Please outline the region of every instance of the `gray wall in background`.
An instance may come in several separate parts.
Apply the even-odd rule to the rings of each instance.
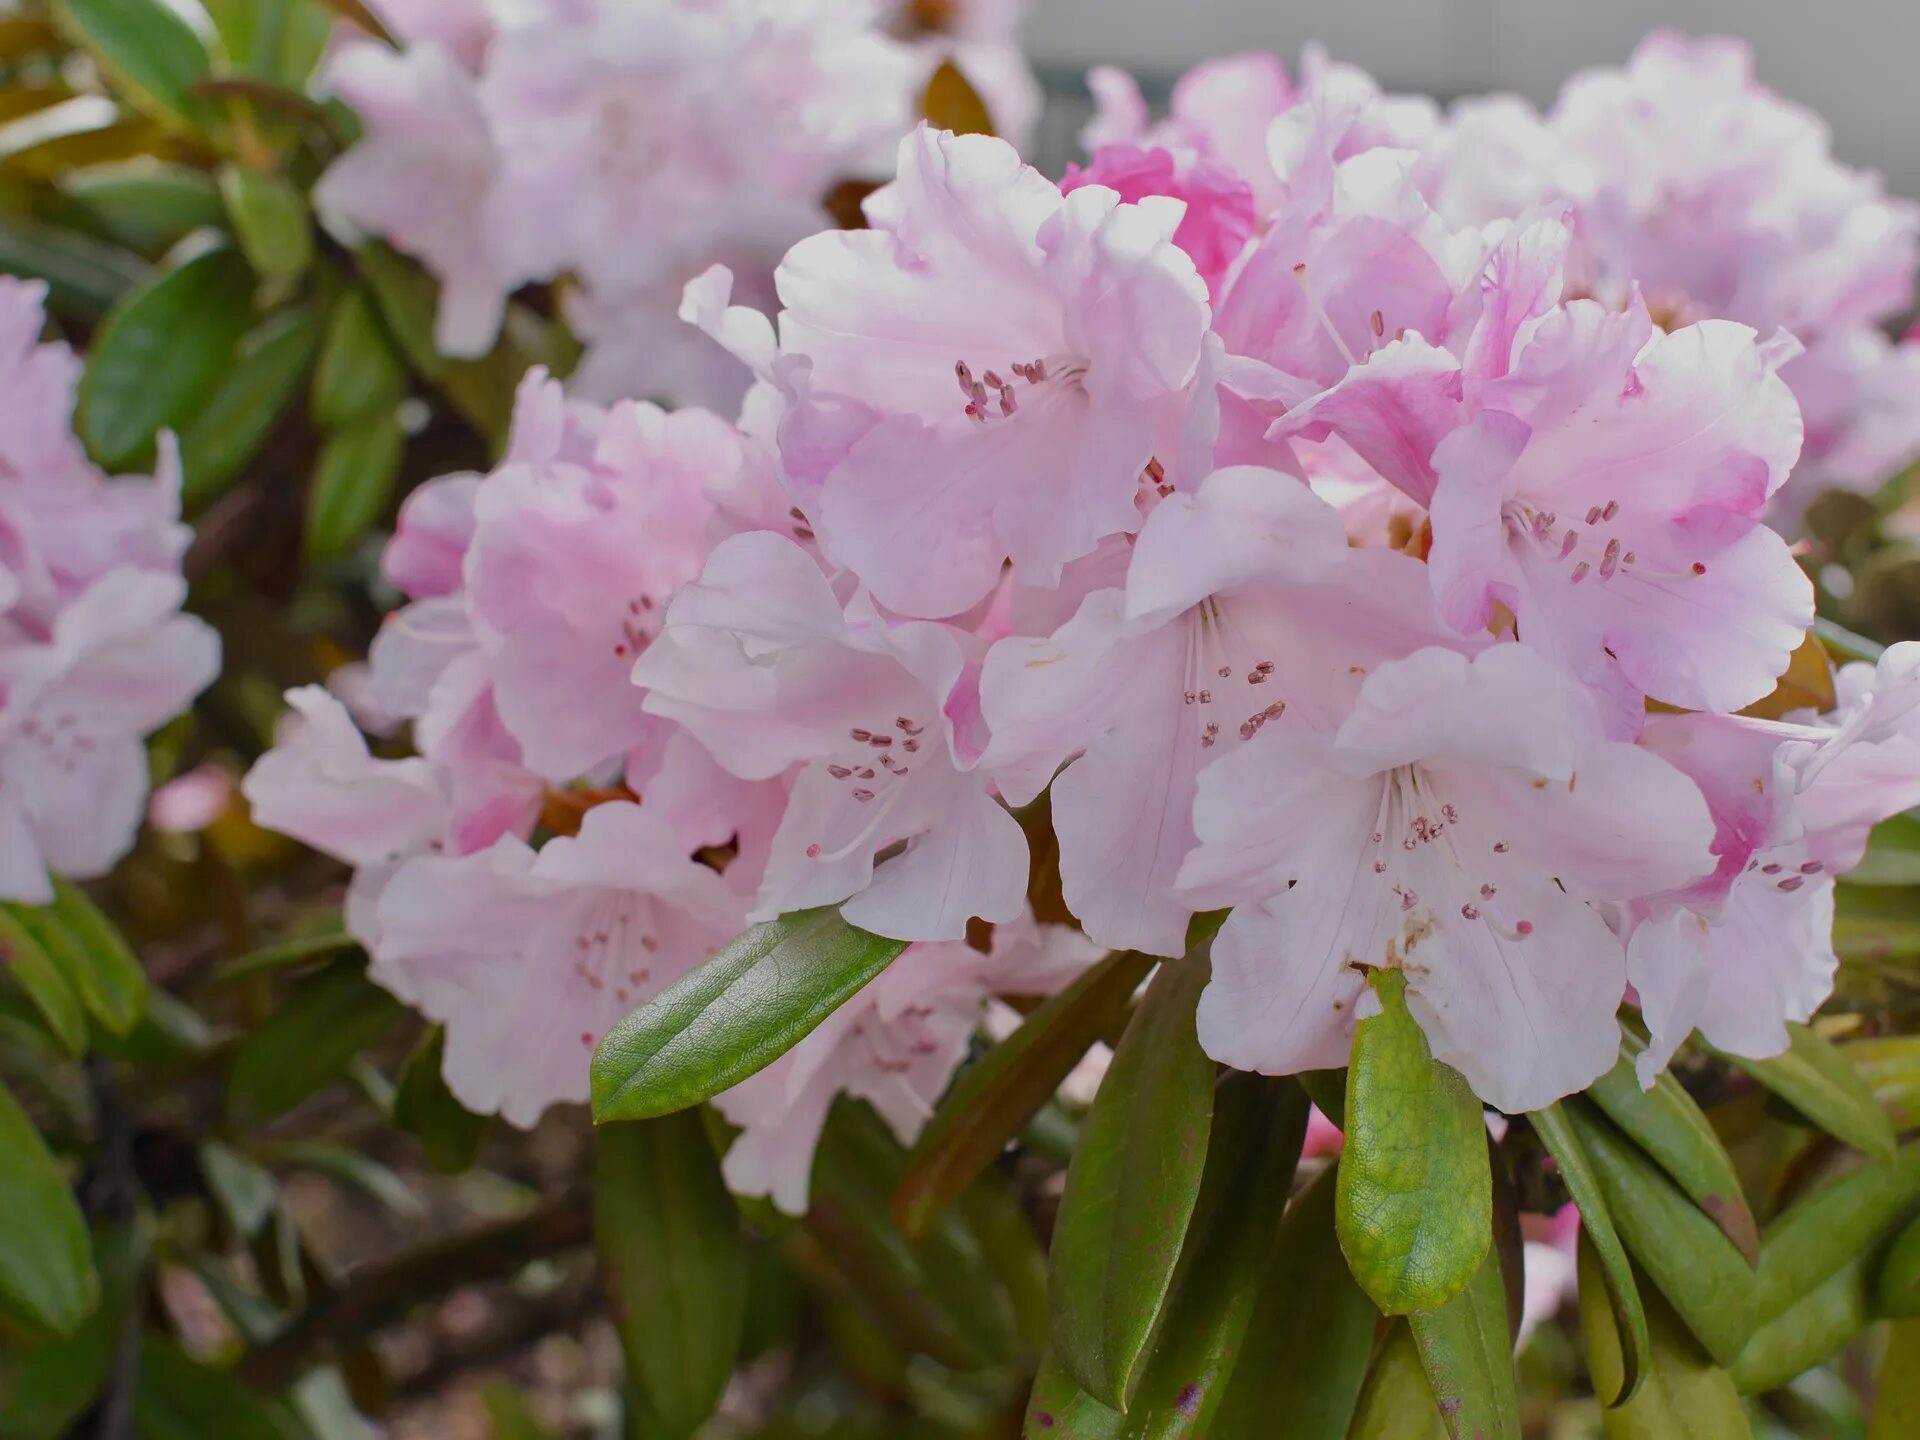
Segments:
[[[1585,65],[1620,62],[1646,30],[1666,26],[1697,33],[1732,33],[1752,43],[1762,80],[1825,115],[1835,131],[1837,152],[1846,162],[1882,171],[1894,190],[1920,197],[1920,0],[1500,0],[1081,0],[1032,0],[1026,35],[1029,51],[1050,78],[1108,61],[1162,81],[1198,59],[1239,49],[1268,48],[1292,59],[1307,40],[1322,40],[1335,56],[1367,68],[1390,89],[1423,91],[1444,97],[1490,90],[1515,90],[1540,103],[1549,102],[1565,75]],[[1050,127],[1048,151],[1065,139]]]

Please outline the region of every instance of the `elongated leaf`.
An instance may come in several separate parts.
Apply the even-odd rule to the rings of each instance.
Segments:
[[[1716,1221],[1750,1262],[1758,1263],[1759,1231],[1731,1160],[1707,1117],[1670,1073],[1662,1073],[1651,1088],[1642,1089],[1634,1071],[1633,1056],[1641,1047],[1631,1041],[1621,1061],[1586,1092],[1628,1137],[1657,1162],[1692,1200]]]
[[[389,1167],[367,1155],[342,1145],[316,1140],[293,1140],[261,1144],[258,1152],[277,1167],[301,1169],[324,1175],[359,1193],[403,1220],[419,1219],[426,1209],[414,1189]]]
[[[202,502],[219,493],[244,470],[281,420],[318,352],[320,330],[311,308],[300,306],[283,310],[260,323],[240,341],[233,366],[197,414],[182,428],[180,440],[185,496],[189,501]]]
[[[233,233],[248,261],[261,276],[285,282],[296,279],[312,264],[315,248],[306,200],[291,182],[276,173],[229,164],[220,171],[219,187],[231,221]]]
[[[734,1366],[741,1338],[747,1294],[746,1244],[699,1114],[687,1111],[640,1123],[602,1127],[596,1134],[595,1204],[597,1240],[630,1370],[666,1435],[688,1436],[712,1414]]]
[[[101,1282],[101,1302],[69,1337],[35,1344],[21,1343],[12,1337],[0,1347],[0,1434],[15,1440],[59,1440],[74,1433],[71,1425],[91,1406],[107,1380],[147,1259],[146,1238],[137,1226],[125,1223],[96,1230],[92,1242]]]
[[[1755,1292],[1756,1319],[1761,1325],[1777,1319],[1859,1255],[1875,1249],[1897,1223],[1920,1204],[1920,1143],[1903,1147],[1893,1165],[1870,1163],[1793,1201],[1764,1231]]]
[[[4,964],[41,1016],[49,1034],[69,1056],[78,1056],[86,1050],[87,1028],[84,1007],[64,969],[46,949],[15,907],[0,904],[0,964]]]
[[[1601,1395],[1605,1403],[1611,1406],[1627,1402],[1638,1388],[1650,1364],[1651,1342],[1644,1310],[1633,1276],[1631,1262],[1612,1222],[1598,1175],[1573,1129],[1558,1105],[1551,1105],[1529,1116],[1536,1132],[1551,1153],[1579,1211],[1583,1234],[1598,1258],[1618,1333],[1623,1372],[1619,1391]]]
[[[1316,1177],[1288,1209],[1260,1285],[1260,1292],[1210,1434],[1210,1440],[1265,1440],[1271,1436],[1345,1436],[1366,1374],[1377,1311],[1351,1276],[1334,1231],[1336,1173],[1332,1166]]]
[[[209,1140],[200,1145],[198,1156],[201,1173],[235,1234],[244,1239],[257,1235],[272,1217],[279,1200],[278,1183],[267,1168],[240,1154],[221,1141]]]
[[[112,79],[115,93],[161,120],[187,129],[203,126],[210,117],[206,104],[194,94],[194,85],[209,72],[209,57],[199,37],[181,17],[159,0],[57,0],[52,9],[55,22],[72,41],[89,51]]]
[[[126,1037],[117,1037],[108,1032],[95,1032],[94,1049],[111,1058],[158,1068],[181,1064],[203,1057],[212,1045],[211,1027],[191,1007],[165,990],[152,990],[141,1018]]]
[[[314,379],[312,410],[315,421],[326,428],[339,428],[378,413],[389,412],[406,393],[406,372],[378,317],[376,304],[365,288],[354,288],[336,302],[327,323],[325,339]]]
[[[1345,1144],[1339,1177],[1336,1229],[1356,1280],[1385,1314],[1437,1308],[1465,1289],[1483,1262],[1492,1240],[1492,1185],[1481,1106],[1457,1071],[1432,1059],[1425,1038],[1406,1007],[1404,973],[1380,969],[1368,977],[1382,1011],[1357,1023],[1347,1083]]]
[[[169,1341],[150,1334],[140,1342],[139,1385],[135,1399],[135,1418],[141,1440],[282,1440],[289,1440],[266,1399],[240,1382],[229,1370],[195,1362]]]
[[[211,978],[213,984],[227,984],[252,976],[300,966],[330,956],[358,949],[359,941],[346,930],[339,916],[334,914],[314,932],[295,935],[235,958],[216,969]]]
[[[1356,1405],[1347,1440],[1437,1440],[1447,1434],[1409,1325],[1403,1321],[1396,1321],[1368,1372]]]
[[[218,246],[161,275],[117,303],[96,335],[78,391],[76,425],[88,447],[102,464],[112,469],[136,459],[163,427],[179,428],[210,396],[231,363],[238,340],[249,324],[251,273],[237,251]]]
[[[1012,1184],[1003,1176],[990,1172],[980,1177],[959,1198],[959,1210],[967,1231],[989,1269],[1004,1288],[1019,1341],[1028,1357],[1039,1356],[1047,1347],[1050,1325],[1047,1291],[1047,1256]]]
[[[1297,1077],[1313,1103],[1335,1127],[1345,1130],[1346,1070],[1304,1071]]]
[[[1657,1290],[1643,1285],[1652,1350],[1647,1376],[1630,1401],[1604,1412],[1602,1423],[1607,1440],[1723,1440],[1750,1440],[1751,1431],[1729,1372],[1716,1366]],[[1583,1236],[1579,1262],[1580,1306],[1589,1364],[1595,1387],[1603,1393],[1618,1391],[1624,1379],[1617,1331],[1597,1254]]]
[[[917,1140],[893,1202],[896,1221],[909,1236],[920,1233],[929,1219],[997,1159],[1096,1041],[1117,1026],[1135,989],[1153,966],[1152,958],[1128,952],[1110,956],[1038,1007],[1014,1033],[962,1072]]]
[[[1202,1181],[1214,1095],[1214,1064],[1198,1047],[1194,1011],[1210,972],[1203,950],[1162,966],[1123,1036],[1090,1112],[1068,1173],[1049,1260],[1054,1352],[1061,1365],[1095,1398],[1115,1409],[1126,1410],[1141,1376],[1149,1339],[1158,1326]]]
[[[1841,1051],[1805,1025],[1788,1025],[1792,1045],[1784,1055],[1764,1060],[1753,1060],[1724,1053],[1723,1058],[1742,1069],[1822,1129],[1867,1154],[1891,1160],[1896,1144],[1893,1128],[1862,1077]]]
[[[597,1122],[650,1118],[700,1103],[768,1065],[800,1041],[905,950],[905,942],[875,936],[850,925],[833,909],[812,909],[755,926],[620,1023],[600,1042],[592,1064],[593,1113]]]
[[[236,1124],[254,1124],[283,1113],[326,1084],[343,1076],[356,1055],[382,1037],[403,1012],[397,1001],[368,980],[361,966],[338,963],[296,984],[269,1020],[244,1040],[235,1055],[229,1078],[227,1109]]]
[[[1920,1125],[1920,1035],[1874,1037],[1850,1041],[1841,1047],[1843,1053],[1859,1073],[1897,1130],[1904,1131]]]
[[[0,1085],[0,1215],[5,1217],[4,1243],[0,1243],[0,1311],[35,1334],[65,1336],[73,1334],[96,1305],[99,1291],[86,1224],[59,1165],[10,1091]]]
[[[1904,1319],[1893,1324],[1881,1367],[1869,1440],[1907,1440],[1920,1433],[1920,1320]]]
[[[1217,1088],[1202,1188],[1163,1321],[1138,1390],[1128,1409],[1126,1433],[1144,1440],[1185,1440],[1216,1435],[1215,1418],[1228,1391],[1280,1229],[1305,1131],[1308,1101],[1293,1080],[1237,1073],[1225,1077]]]
[[[1868,1256],[1857,1254],[1815,1288],[1757,1329],[1729,1371],[1737,1389],[1747,1393],[1760,1393],[1777,1388],[1836,1354],[1872,1321]]]
[[[1520,1432],[1505,1285],[1497,1256],[1490,1251],[1468,1286],[1439,1309],[1412,1312],[1408,1319],[1433,1396],[1451,1440],[1519,1440]]]
[[[201,0],[215,24],[221,46],[233,70],[290,86],[303,86],[324,49],[331,26],[329,11],[311,0]]]
[[[1875,1288],[1877,1308],[1882,1315],[1898,1318],[1920,1317],[1920,1217],[1905,1226],[1889,1249],[1880,1268]]]
[[[92,324],[147,276],[148,265],[133,253],[76,230],[34,223],[15,218],[0,225],[0,273],[47,282],[49,307],[54,313]]]
[[[310,559],[319,560],[342,555],[367,533],[386,511],[401,464],[405,440],[396,414],[391,411],[361,419],[329,436],[320,449],[308,497],[306,550]]]
[[[1030,1394],[1022,1432],[1023,1440],[1122,1440],[1126,1417],[1087,1395],[1049,1353],[1041,1365]]]
[[[467,1110],[449,1090],[443,1075],[445,1033],[442,1027],[431,1029],[409,1059],[396,1088],[393,1107],[394,1123],[418,1137],[430,1166],[439,1173],[454,1174],[467,1170],[476,1162],[490,1127],[490,1118]]]
[[[1722,1364],[1732,1363],[1758,1323],[1755,1273],[1721,1229],[1655,1164],[1606,1119],[1577,1100],[1563,1103],[1563,1110],[1592,1163],[1612,1221],[1631,1254],[1653,1279],[1711,1355]],[[1649,1304],[1644,1287],[1640,1288],[1643,1304]]]
[[[16,907],[16,915],[29,927],[56,961],[89,1013],[111,1034],[123,1036],[129,1033],[143,1015],[149,992],[145,974],[126,939],[82,891],[63,879],[54,877],[55,900],[51,906],[35,909]]]
[[[226,216],[216,183],[204,171],[145,157],[141,160],[93,166],[61,176],[60,184],[89,222],[108,238],[150,254],[158,253],[198,228],[224,225]]]

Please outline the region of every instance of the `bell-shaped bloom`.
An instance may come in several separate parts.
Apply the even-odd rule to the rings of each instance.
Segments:
[[[1515,615],[1519,637],[1610,698],[1617,725],[1630,734],[1642,695],[1682,707],[1728,711],[1768,694],[1812,620],[1812,589],[1782,539],[1759,520],[1799,454],[1802,424],[1793,397],[1775,373],[1783,347],[1756,344],[1751,330],[1725,322],[1707,322],[1655,336],[1642,307],[1617,315],[1591,302],[1575,302],[1539,320],[1509,374],[1482,387],[1479,413],[1435,449],[1430,568],[1442,611],[1463,634],[1484,629],[1500,604]]]
[[[988,655],[981,682],[983,712],[993,736],[986,762],[1010,803],[1024,804],[1050,784],[1064,898],[1091,936],[1105,945],[1171,956],[1181,953],[1193,905],[1172,890],[1181,864],[1194,844],[1193,801],[1199,774],[1268,728],[1333,728],[1374,666],[1444,637],[1419,562],[1388,550],[1349,551],[1339,514],[1297,480],[1273,471],[1241,467],[1215,472],[1194,493],[1167,497],[1148,517],[1135,546],[1123,589],[1097,589],[1052,634],[1002,638]]]
[[[1379,667],[1364,681],[1352,713],[1331,734],[1270,730],[1201,774],[1194,819],[1200,845],[1181,870],[1182,889],[1194,907],[1235,906],[1213,946],[1213,974],[1199,1009],[1199,1037],[1209,1054],[1234,1067],[1280,1074],[1344,1064],[1368,969],[1393,966],[1407,974],[1409,1006],[1438,1058],[1462,1071],[1480,1097],[1505,1112],[1529,1111],[1585,1086],[1617,1060],[1616,1008],[1626,985],[1625,948],[1588,900],[1627,899],[1681,886],[1712,867],[1713,823],[1698,790],[1670,764],[1635,746],[1603,740],[1591,697],[1538,654],[1506,643],[1471,658],[1437,646]]]
[[[807,1208],[814,1152],[833,1100],[843,1094],[869,1101],[903,1144],[912,1144],[967,1052],[990,996],[1044,996],[1066,985],[1104,952],[1070,927],[1038,924],[1026,913],[995,927],[987,953],[962,942],[913,944],[871,983],[786,1055],[714,1099],[719,1111],[741,1129],[722,1162],[726,1183],[736,1194],[768,1196],[786,1213],[803,1214]]]
[[[955,748],[966,740],[955,720],[970,708],[961,633],[926,621],[888,626],[865,604],[844,609],[808,552],[784,536],[756,531],[717,545],[699,579],[681,590],[667,610],[665,626],[632,670],[648,713],[680,722],[733,774],[751,780],[773,779],[795,767],[790,800],[772,847],[753,919],[843,901],[846,919],[877,933],[910,940],[961,940],[972,916],[996,923],[1013,920],[1023,905],[1029,852],[1022,832]],[[876,855],[902,840],[905,849],[876,866]]]
[[[822,233],[793,248],[778,271],[782,351],[810,363],[812,404],[858,405],[869,421],[827,470],[815,519],[828,554],[858,575],[880,602],[901,615],[939,617],[958,614],[992,591],[1008,558],[1021,581],[1046,587],[1105,536],[1137,529],[1136,496],[1173,454],[1208,324],[1205,284],[1173,237],[1183,215],[1179,203],[1156,196],[1132,205],[1098,185],[1063,194],[1001,141],[921,128],[901,143],[898,179],[866,202],[871,230]]]
[[[101,876],[130,848],[145,809],[149,775],[143,737],[183,709],[219,670],[220,639],[203,621],[178,613],[187,587],[179,576],[121,568],[98,580],[61,610],[46,641],[0,638],[0,898],[39,904],[53,899],[48,869],[75,879]]]
[[[1807,1021],[1830,994],[1837,962],[1833,949],[1834,880],[1860,863],[1873,825],[1920,803],[1920,643],[1891,646],[1876,666],[1848,665],[1836,679],[1841,704],[1832,714],[1774,721],[1701,714],[1666,715],[1650,718],[1644,743],[1690,776],[1704,793],[1716,823],[1716,871],[1707,881],[1636,906],[1627,961],[1651,1040],[1636,1062],[1643,1082],[1650,1083],[1695,1028],[1720,1049],[1757,1059],[1783,1052],[1790,1041],[1786,1023]]]
[[[550,1105],[588,1099],[592,1048],[614,1023],[694,967],[741,928],[743,904],[718,873],[690,857],[670,827],[644,805],[615,801],[587,810],[577,836],[552,838],[536,852],[514,836],[467,857],[419,856],[400,866],[380,898],[371,976],[446,1029],[445,1078],[467,1108],[530,1128]]]

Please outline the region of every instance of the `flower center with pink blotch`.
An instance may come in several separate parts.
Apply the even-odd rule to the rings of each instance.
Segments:
[[[893,716],[892,722],[852,725],[847,732],[847,740],[823,761],[827,775],[844,787],[857,805],[871,808],[871,813],[854,837],[829,853],[825,842],[815,841],[806,848],[809,858],[831,861],[841,859],[874,836],[897,800],[927,737],[924,724],[905,714]]]
[[[631,892],[607,892],[579,910],[568,948],[574,975],[596,994],[609,991],[623,1010],[641,1003],[654,986],[653,957],[660,947],[654,924],[654,905],[647,896]],[[583,1047],[591,1049],[599,1037],[584,1030],[579,1038]]]
[[[651,594],[641,593],[627,601],[617,620],[617,629],[612,651],[613,655],[622,660],[634,660],[645,651],[659,631],[659,611],[657,602]]]

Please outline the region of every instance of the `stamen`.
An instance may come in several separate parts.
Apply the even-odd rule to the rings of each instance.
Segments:
[[[1293,273],[1306,298],[1311,313],[1350,366],[1357,366],[1359,361],[1332,323],[1316,291],[1307,278],[1305,262],[1295,265]]]
[[[1617,569],[1621,548],[1620,540],[1617,537],[1610,539],[1604,552],[1599,571],[1601,580],[1610,579]]]
[[[1579,584],[1592,569],[1587,561],[1581,561],[1576,565],[1569,578],[1571,584]]]

